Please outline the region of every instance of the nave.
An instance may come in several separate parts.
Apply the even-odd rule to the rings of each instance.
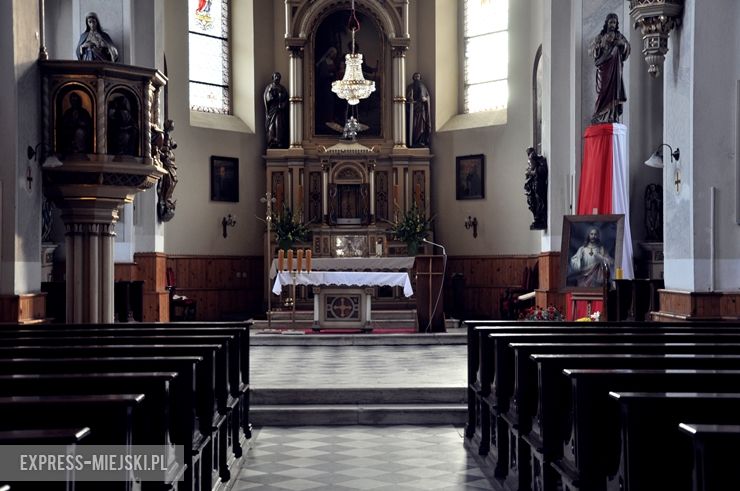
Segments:
[[[459,403],[464,401],[466,347],[460,334],[431,336],[253,336],[251,354],[252,419],[256,425],[232,490],[376,489],[381,490],[420,489],[462,490],[492,489],[492,475],[481,468],[481,458],[464,447],[464,429],[460,421]],[[282,407],[290,416],[283,416],[277,406],[269,416],[259,403],[270,397],[279,398],[297,388],[303,389],[303,394]],[[418,397],[413,404],[397,404],[400,392],[424,393],[434,401],[426,404]],[[363,421],[363,414],[371,414],[364,424],[347,424],[351,420]],[[440,399],[450,395],[444,409],[440,410]],[[270,420],[294,426],[270,426]],[[362,397],[370,398],[375,404],[362,404]],[[300,404],[307,400],[323,404]],[[341,400],[344,391],[351,400]]]

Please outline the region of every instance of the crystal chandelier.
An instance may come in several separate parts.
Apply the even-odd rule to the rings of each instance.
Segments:
[[[355,53],[355,33],[360,30],[360,25],[355,13],[354,0],[351,1],[351,14],[349,22],[352,38],[352,53],[345,54],[345,70],[343,79],[332,82],[332,90],[339,98],[347,100],[348,104],[355,105],[359,103],[360,99],[366,99],[375,89],[375,85],[373,81],[365,80],[363,75],[362,68],[363,55],[359,53]]]

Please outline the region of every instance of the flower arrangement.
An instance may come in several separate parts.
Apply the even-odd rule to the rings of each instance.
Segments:
[[[423,210],[419,209],[414,205],[406,212],[400,220],[392,224],[391,231],[394,238],[406,243],[408,247],[410,255],[415,254],[416,250],[423,239],[427,238],[431,229],[432,219],[427,219]]]
[[[565,316],[554,306],[552,305],[546,308],[538,307],[531,307],[522,313],[520,315],[519,320],[538,321],[563,321]]]
[[[290,249],[295,242],[307,240],[309,231],[306,225],[296,220],[290,207],[283,205],[281,213],[272,212],[271,229],[275,234],[279,249]]]

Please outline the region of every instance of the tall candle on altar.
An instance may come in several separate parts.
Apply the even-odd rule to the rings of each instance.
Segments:
[[[278,257],[277,268],[278,272],[279,272],[283,271],[284,259],[284,250],[280,249],[278,252]]]
[[[306,253],[306,271],[310,273],[312,269],[311,263],[312,261],[312,250],[307,248]]]
[[[293,250],[291,249],[289,249],[287,253],[287,261],[288,269],[289,271],[293,271],[293,266],[294,268],[293,261]]]
[[[298,249],[297,252],[297,264],[296,269],[299,273],[300,272],[302,271],[303,261],[303,257],[304,253],[303,249]]]

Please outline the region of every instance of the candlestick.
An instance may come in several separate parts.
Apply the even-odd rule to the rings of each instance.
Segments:
[[[278,252],[278,265],[277,269],[279,273],[280,272],[283,271],[284,259],[284,250],[280,249]]]
[[[296,269],[299,273],[300,272],[302,271],[303,263],[304,250],[302,249],[298,249],[297,252],[297,265]]]
[[[306,253],[306,271],[310,273],[312,269],[312,250],[307,248]]]
[[[294,267],[293,260],[293,251],[294,250],[290,249],[287,252],[287,260],[288,270],[292,272]]]

